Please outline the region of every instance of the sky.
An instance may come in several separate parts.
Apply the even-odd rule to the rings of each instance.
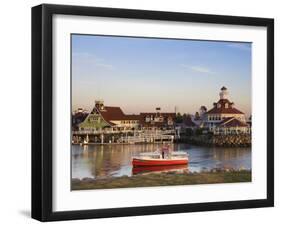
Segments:
[[[80,107],[91,110],[96,99],[103,100],[106,106],[120,106],[125,113],[132,114],[137,114],[141,112],[154,112],[156,107],[161,107],[161,112],[174,112],[176,107],[177,112],[193,114],[203,105],[208,109],[212,108],[214,102],[219,101],[219,93],[222,86],[227,87],[229,92],[229,100],[234,102],[236,107],[247,115],[251,115],[251,43],[191,40],[128,37],[83,35],[72,35],[72,45],[72,109],[74,110]]]

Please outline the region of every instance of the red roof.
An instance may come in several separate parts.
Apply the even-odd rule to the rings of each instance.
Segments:
[[[219,127],[248,127],[250,126],[246,123],[241,121],[236,118],[232,117],[227,117],[229,118],[226,118],[222,121],[219,123]]]
[[[99,110],[99,111],[104,119],[107,121],[122,120],[139,120],[140,116],[138,115],[128,115],[124,114],[120,107],[117,107],[105,106],[103,110]]]
[[[124,115],[124,119],[127,120],[140,120],[140,115],[130,114],[132,115]]]
[[[109,121],[129,120],[138,120],[142,126],[152,126],[150,125],[156,126],[162,126],[167,124],[168,120],[168,118],[171,118],[174,122],[176,115],[175,113],[159,113],[154,112],[140,113],[139,115],[131,114],[124,114],[120,107],[104,106],[103,110],[99,109],[98,110],[99,112],[105,120],[109,123],[114,124]],[[151,117],[152,116],[153,118],[160,115],[164,118],[162,122],[146,122],[146,120],[145,120],[147,116]],[[94,108],[92,112],[95,110]]]
[[[226,99],[221,99],[216,103],[214,103],[214,107],[207,112],[205,113],[208,114],[244,114],[244,113],[237,109],[233,107],[233,103]],[[228,105],[228,107],[225,106]]]

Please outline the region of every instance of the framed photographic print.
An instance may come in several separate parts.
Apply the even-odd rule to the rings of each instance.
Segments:
[[[260,207],[274,206],[274,23],[273,19],[123,9],[54,5],[43,4],[32,8],[32,217],[42,221],[128,216]]]

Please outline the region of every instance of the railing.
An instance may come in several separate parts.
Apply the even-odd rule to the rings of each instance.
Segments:
[[[153,135],[157,134],[155,135],[175,134],[175,130],[151,130],[153,131],[147,130],[81,130],[79,131],[72,131],[73,135],[90,135],[107,134],[115,134],[124,133],[124,134],[129,133],[138,134]]]
[[[73,131],[73,135],[76,139],[81,135],[86,135],[93,136],[93,135],[100,136],[107,135],[122,134],[114,141],[117,143],[147,143],[168,142],[172,142],[176,139],[177,139],[176,131],[174,130],[124,130],[120,131],[106,130],[82,130],[80,131]],[[102,140],[101,143],[103,143]]]
[[[171,141],[171,143],[174,139],[174,136],[170,135],[153,135],[149,136],[147,135],[145,136],[135,136],[121,137],[119,140],[119,142],[132,143],[139,143],[143,142],[143,143],[147,142],[147,143],[163,141]]]

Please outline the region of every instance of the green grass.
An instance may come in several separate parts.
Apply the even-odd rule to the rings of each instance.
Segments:
[[[228,172],[224,171],[218,172],[187,173],[163,173],[142,175],[138,175],[130,177],[125,176],[123,177],[115,178],[101,179],[97,180],[88,178],[80,180],[78,179],[72,179],[72,190],[98,189],[122,188],[139,187],[163,186],[180,185],[208,184],[223,183],[251,182],[251,171],[243,170],[239,171],[232,171]]]

